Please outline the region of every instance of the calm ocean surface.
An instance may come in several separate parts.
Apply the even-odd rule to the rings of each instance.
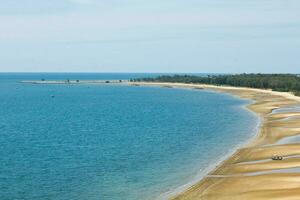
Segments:
[[[195,177],[229,153],[237,145],[242,143],[254,135],[258,122],[257,117],[242,107],[247,101],[234,98],[228,95],[203,90],[174,89],[154,87],[137,87],[117,85],[44,85],[20,84],[19,80],[46,79],[125,79],[150,76],[145,74],[14,74],[0,74],[0,200],[7,200],[53,200],[138,200],[153,199],[162,194],[190,182]]]

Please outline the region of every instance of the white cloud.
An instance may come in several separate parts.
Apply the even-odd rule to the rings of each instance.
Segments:
[[[149,38],[149,35],[160,38],[167,35],[177,37],[178,30],[184,30],[191,33],[199,34],[200,30],[206,34],[205,30],[215,30],[214,34],[225,34],[225,31],[231,28],[239,29],[246,32],[250,35],[255,35],[257,30],[261,30],[261,36],[265,37],[265,32],[271,30],[270,28],[280,28],[287,33],[296,34],[299,32],[300,16],[298,12],[300,5],[284,9],[274,6],[269,9],[258,7],[249,9],[248,7],[239,9],[228,7],[224,8],[218,7],[200,7],[195,10],[180,9],[150,8],[122,7],[122,9],[103,9],[104,6],[97,6],[97,4],[105,1],[87,0],[66,0],[80,5],[92,3],[96,9],[89,12],[85,12],[90,9],[83,9],[84,11],[77,9],[71,12],[47,15],[0,15],[0,42],[16,41],[32,41],[36,42],[43,41],[77,41],[120,40],[136,38]],[[286,29],[287,26],[294,26],[294,30]],[[255,33],[250,33],[252,29]],[[279,34],[275,31],[274,34]]]

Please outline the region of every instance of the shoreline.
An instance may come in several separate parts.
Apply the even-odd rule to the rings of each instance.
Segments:
[[[179,195],[195,185],[204,179],[209,173],[213,171],[225,161],[231,157],[237,150],[245,146],[258,135],[260,127],[262,123],[260,116],[257,116],[257,114],[251,110],[246,107],[251,104],[250,102],[241,106],[240,105],[241,109],[245,109],[256,117],[258,122],[257,123],[255,127],[253,128],[253,132],[251,132],[251,136],[247,139],[235,145],[226,153],[221,158],[217,159],[206,168],[200,173],[199,173],[191,180],[185,184],[179,187],[174,190],[171,190],[165,194],[161,195],[163,197],[155,200],[171,200],[178,195]],[[236,98],[241,99],[243,99],[239,97],[230,95],[232,98]],[[215,92],[217,91],[212,91]]]
[[[290,111],[277,113],[272,111],[289,106],[295,106],[300,103],[300,98],[290,93],[280,92],[251,88],[224,86],[219,86],[198,84],[166,83],[136,82],[128,85],[157,86],[170,88],[174,87],[194,89],[207,89],[230,94],[245,99],[253,101],[245,107],[256,114],[260,121],[256,134],[245,143],[236,146],[238,147],[232,150],[230,156],[215,164],[214,168],[206,173],[203,177],[179,188],[178,191],[168,193],[164,198],[174,200],[223,199],[238,199],[288,199],[300,199],[300,143],[277,144],[278,141],[284,138],[300,135],[300,112]],[[274,155],[279,155],[284,158],[280,161],[270,159]],[[299,116],[298,120],[294,119]]]

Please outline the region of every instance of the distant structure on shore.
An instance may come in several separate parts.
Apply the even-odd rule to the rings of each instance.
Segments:
[[[45,80],[43,77],[41,80],[37,80],[21,81],[21,83],[41,84],[100,84],[109,83],[116,84],[127,83],[130,81],[128,80],[69,80],[71,79],[63,80]]]

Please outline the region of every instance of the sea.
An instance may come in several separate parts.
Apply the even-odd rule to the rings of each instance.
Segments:
[[[125,84],[70,84],[54,85],[21,83],[22,80],[97,80],[127,79],[145,77],[154,77],[160,74],[122,73],[0,73],[0,200],[153,200],[167,198],[168,194],[174,194],[186,185],[202,177],[217,164],[228,156],[238,147],[256,135],[259,119],[255,114],[244,107],[251,102],[230,95],[207,90],[157,87],[151,86],[129,86]]]

